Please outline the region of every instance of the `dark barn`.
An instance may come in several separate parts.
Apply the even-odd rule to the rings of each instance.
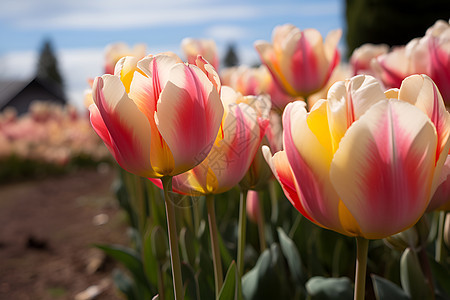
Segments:
[[[27,80],[14,80],[0,81],[0,112],[4,110],[7,107],[14,107],[17,111],[18,115],[20,115],[27,112],[30,105],[34,100],[47,101],[57,104],[66,104],[66,99],[63,91],[61,87],[52,83],[35,78]]]

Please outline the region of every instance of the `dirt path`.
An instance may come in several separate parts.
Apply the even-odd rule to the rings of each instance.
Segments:
[[[110,281],[111,270],[114,266],[112,262],[96,272],[88,271],[87,266],[99,252],[89,246],[94,243],[117,243],[126,244],[126,223],[124,215],[118,208],[111,190],[111,185],[115,177],[115,171],[111,169],[101,174],[93,170],[89,171],[85,170],[58,177],[4,185],[0,185],[0,299],[16,300],[37,299],[74,299],[75,295],[105,279]],[[96,299],[120,299],[112,283],[108,282],[109,288]],[[102,225],[95,225],[95,217],[100,214],[106,214],[108,222]]]

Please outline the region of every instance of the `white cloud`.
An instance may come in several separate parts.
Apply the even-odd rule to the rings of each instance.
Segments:
[[[339,2],[335,0],[319,3],[305,3],[297,4],[293,3],[273,4],[227,4],[223,1],[218,1],[214,3],[203,1],[183,1],[179,2],[173,1],[156,2],[132,0],[127,1],[127,5],[123,6],[123,2],[103,0],[94,1],[83,0],[81,6],[79,1],[67,1],[55,2],[51,0],[47,0],[43,3],[29,0],[31,6],[27,7],[21,4],[12,4],[20,1],[6,0],[11,3],[11,8],[0,13],[0,18],[8,20],[11,26],[15,26],[24,29],[102,29],[107,30],[163,26],[173,26],[185,24],[198,24],[209,22],[241,20],[279,16],[321,16],[336,13],[340,8]]]
[[[104,48],[94,48],[92,49],[89,48],[85,49],[65,49],[58,51],[58,58],[60,71],[65,81],[66,94],[70,103],[79,108],[83,108],[84,95],[84,91],[89,88],[88,79],[92,79],[103,74],[104,54]]]
[[[217,42],[222,42],[222,41],[226,42],[233,41],[246,38],[250,36],[249,32],[246,28],[241,26],[227,25],[218,25],[209,27],[205,31],[205,35],[209,38],[211,38]]]
[[[37,62],[37,55],[36,51],[30,51],[10,52],[0,56],[0,63],[2,66],[2,77],[9,78],[21,79],[25,79],[29,78],[33,76],[36,70]]]

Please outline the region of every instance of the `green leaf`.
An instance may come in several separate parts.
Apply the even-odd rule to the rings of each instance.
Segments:
[[[294,243],[285,233],[281,227],[278,227],[277,230],[280,244],[282,252],[287,261],[288,266],[291,274],[292,274],[295,284],[298,285],[303,286],[306,281],[306,275],[303,270],[302,262],[298,251]]]
[[[144,236],[143,239],[142,260],[144,271],[146,275],[152,286],[157,287],[158,285],[158,272],[156,271],[158,268],[158,263],[154,254],[152,250],[152,234],[149,230]],[[155,226],[154,231],[156,227]]]
[[[126,171],[122,171],[122,180],[118,180],[114,183],[113,187],[115,194],[120,206],[127,214],[130,224],[133,228],[137,229],[139,228],[139,224],[138,217],[130,201],[129,195],[126,187],[124,183],[124,177],[127,175],[123,173]]]
[[[228,270],[222,287],[218,297],[219,300],[234,300],[238,298],[238,278],[236,266],[235,261],[232,261]]]
[[[430,265],[433,277],[437,291],[439,294],[443,294],[448,298],[450,298],[450,273],[449,269],[435,261],[433,258],[429,257]]]
[[[338,300],[353,299],[353,288],[352,283],[349,278],[345,277],[335,278],[326,278],[321,276],[317,276],[312,278],[306,283],[306,287],[308,294],[311,298],[311,300]]]
[[[136,294],[136,287],[133,283],[131,279],[121,271],[117,269],[113,271],[113,280],[119,291],[125,295],[128,300],[139,300],[139,298]]]
[[[196,254],[196,247],[195,243],[197,242],[194,236],[188,228],[184,227],[183,227],[180,232],[180,245],[183,261],[191,265],[191,266],[195,266]]]
[[[145,286],[150,286],[146,277],[144,270],[143,264],[137,252],[132,249],[125,247],[121,245],[94,245],[103,251],[108,255],[121,263],[128,269],[135,279]]]
[[[411,299],[432,299],[432,292],[430,287],[427,283],[425,277],[423,273],[418,259],[415,253],[408,247],[403,253],[400,262],[400,278],[402,287]]]
[[[194,271],[190,266],[185,263],[182,263],[181,266],[182,276],[185,288],[185,299],[188,300],[200,300],[199,287],[199,285],[195,275]]]
[[[245,274],[242,279],[242,293],[245,299],[249,300],[256,299],[260,300],[267,299],[288,299],[293,297],[290,293],[296,293],[289,285],[288,274],[282,254],[279,245],[273,243],[270,248],[264,251],[259,258],[254,268]]]
[[[392,299],[401,300],[406,300],[410,299],[406,293],[398,286],[394,283],[386,279],[376,275],[371,275],[374,288],[375,296],[377,300],[388,300]]]
[[[200,247],[197,257],[198,263],[198,275],[197,273],[198,281],[201,283],[200,296],[201,299],[214,299],[215,295],[215,288],[214,275],[213,277],[214,272],[212,260],[209,254],[209,248]]]

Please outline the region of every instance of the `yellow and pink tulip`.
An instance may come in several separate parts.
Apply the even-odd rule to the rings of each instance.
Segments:
[[[133,57],[124,57],[116,65],[114,75],[104,75],[95,79],[92,92],[94,103],[89,108],[92,125],[120,166],[129,172],[140,176],[156,178],[177,175],[193,168],[205,159],[214,142],[222,120],[223,110],[216,83],[211,82],[208,76],[213,77],[202,65],[203,70],[195,65],[185,64],[174,54],[167,53],[153,56],[148,56],[141,60]],[[215,72],[214,68],[205,68],[211,72]]]
[[[219,69],[219,60],[217,48],[216,44],[214,40],[208,39],[204,39],[184,38],[181,43],[181,47],[189,63],[194,64],[195,60],[196,60],[198,55],[201,55],[206,60],[217,70]]]
[[[225,86],[221,88],[221,98],[225,110],[222,122],[221,129],[217,135],[214,145],[205,160],[200,164],[188,172],[173,177],[172,181],[173,191],[184,194],[197,195],[201,194],[206,195],[222,193],[236,186],[246,173],[250,165],[254,158],[269,122],[268,117],[270,109],[270,101],[267,97],[261,96],[243,96],[229,87]],[[161,186],[157,180],[152,180],[156,185]]]
[[[267,148],[263,149],[266,158],[289,200],[298,211],[317,225],[346,235],[372,239],[380,239],[402,231],[414,225],[423,215],[440,180],[442,167],[449,151],[450,114],[445,110],[443,101],[436,86],[430,78],[424,75],[414,75],[404,80],[399,90],[391,90],[383,92],[378,82],[371,76],[358,75],[344,82],[338,82],[330,88],[327,99],[318,101],[308,114],[303,102],[295,102],[288,105],[283,115],[284,149],[273,156]]]
[[[259,41],[255,42],[255,48],[259,53],[261,60],[268,68],[277,84],[288,94],[295,97],[299,96],[303,97],[307,97],[325,86],[334,69],[339,63],[340,55],[337,46],[341,36],[341,30],[336,30],[329,32],[324,42],[320,33],[315,29],[307,29],[302,31],[298,28],[290,24],[275,27],[272,36],[272,44],[265,41]]]

